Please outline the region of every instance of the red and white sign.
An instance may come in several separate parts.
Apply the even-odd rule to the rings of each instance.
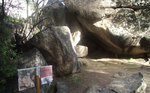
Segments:
[[[41,66],[40,68],[40,72],[41,84],[44,84],[51,83],[53,79],[52,70],[52,66]]]

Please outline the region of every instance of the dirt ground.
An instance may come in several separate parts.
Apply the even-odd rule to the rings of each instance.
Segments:
[[[145,63],[146,62],[142,59],[117,59],[111,58],[93,59],[85,58],[83,59],[79,59],[80,63],[82,64],[81,71],[80,73],[75,74],[65,77],[62,78],[67,84],[69,88],[69,93],[83,93],[87,87],[94,85],[100,85],[101,87],[105,87],[113,80],[118,78],[122,78],[131,74],[135,73],[140,72],[144,75],[144,79],[148,86],[146,92],[146,93],[150,93],[150,65]]]

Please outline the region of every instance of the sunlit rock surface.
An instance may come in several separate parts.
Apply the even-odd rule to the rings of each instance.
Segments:
[[[78,57],[86,57],[88,54],[88,47],[87,46],[77,45],[76,47],[75,45],[75,50]]]

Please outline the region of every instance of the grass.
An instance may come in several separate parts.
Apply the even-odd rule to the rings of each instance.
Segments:
[[[71,80],[74,84],[75,82],[75,84],[79,82],[79,76],[78,75],[74,75]]]

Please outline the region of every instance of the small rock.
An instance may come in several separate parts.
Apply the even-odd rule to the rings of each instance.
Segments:
[[[78,57],[86,57],[88,54],[88,47],[86,46],[80,45],[76,45],[78,46],[75,46],[76,53]]]
[[[117,78],[121,77],[126,76],[126,73],[124,72],[119,72],[115,74],[114,73],[113,78]]]
[[[118,75],[121,76],[125,76],[127,74],[124,72],[118,72]]]
[[[118,73],[117,73],[113,75],[113,78],[119,78],[120,77]]]

